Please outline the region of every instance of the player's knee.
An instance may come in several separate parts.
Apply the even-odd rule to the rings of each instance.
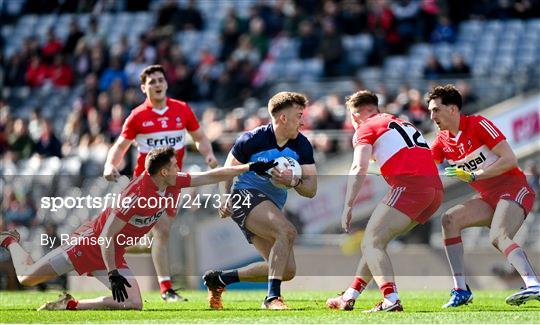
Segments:
[[[506,239],[508,238],[504,231],[497,230],[493,229],[491,229],[489,235],[489,239],[491,243],[494,247],[499,248],[500,244]]]
[[[142,310],[143,306],[143,305],[142,301],[130,301],[128,300],[121,305],[122,307],[122,309],[131,310]]]
[[[443,213],[441,220],[442,226],[442,227],[447,230],[459,228],[458,225],[457,219],[458,219],[454,214],[447,212]]]
[[[136,310],[142,310],[143,306],[143,304],[142,300],[140,296],[136,297],[133,297],[132,299],[131,295],[125,302],[121,303],[121,305],[123,309]]]
[[[294,242],[298,234],[296,228],[292,225],[288,225],[288,226],[284,228],[284,235],[289,242],[292,243]]]
[[[292,224],[283,222],[285,223],[277,224],[274,231],[275,240],[285,242],[292,245],[297,236],[297,232],[295,227]]]
[[[374,249],[385,248],[386,244],[381,236],[371,235],[367,235],[369,236],[365,236],[363,240],[361,246],[363,252],[368,251]]]
[[[136,301],[132,301],[131,304],[130,309],[137,310],[142,310],[143,306],[143,302],[140,300]]]

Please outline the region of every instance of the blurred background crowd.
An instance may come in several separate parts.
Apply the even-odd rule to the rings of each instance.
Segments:
[[[489,45],[477,50],[469,41],[476,31],[484,35],[511,27],[516,31],[531,30],[525,44],[518,44],[532,54],[522,59],[538,66],[538,20],[529,18],[540,17],[539,1],[485,1],[369,0],[317,1],[313,0],[243,1],[158,1],[86,0],[82,1],[28,0],[0,2],[3,23],[0,45],[2,95],[0,99],[0,152],[9,163],[28,158],[35,154],[45,157],[78,155],[83,158],[104,159],[107,147],[118,135],[129,111],[144,99],[139,87],[138,75],[146,65],[158,63],[166,67],[170,96],[188,102],[196,111],[218,152],[227,152],[231,142],[227,134],[242,131],[269,122],[264,106],[275,85],[281,82],[320,82],[345,79],[353,81],[349,88],[329,92],[306,91],[311,100],[305,122],[305,130],[351,130],[343,104],[345,92],[371,86],[380,94],[384,111],[405,116],[425,131],[431,129],[423,96],[427,89],[441,79],[458,78],[458,86],[465,97],[465,105],[475,111],[479,95],[471,85],[471,77],[484,77]],[[314,142],[320,152],[331,152],[342,149],[337,143],[323,138]],[[495,44],[493,52],[498,60],[499,49],[505,44]],[[510,57],[509,61],[521,60],[522,51]],[[511,71],[522,62],[512,62],[507,68]],[[507,36],[518,43],[520,35]],[[426,81],[422,87],[411,79]]]

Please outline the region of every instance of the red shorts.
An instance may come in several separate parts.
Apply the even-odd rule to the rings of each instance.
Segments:
[[[430,187],[393,186],[391,189],[383,199],[382,203],[394,208],[408,216],[412,220],[421,224],[425,224],[439,208],[444,198],[444,190]]]
[[[64,248],[75,270],[79,275],[88,274],[95,271],[107,269],[104,263],[99,245],[90,246],[85,244],[73,246],[67,246]],[[128,265],[124,258],[125,250],[117,247],[115,250],[116,268],[119,269],[128,268]]]
[[[478,193],[475,197],[481,199],[487,203],[495,210],[498,202],[502,199],[513,201],[519,204],[523,209],[526,217],[529,213],[533,206],[535,201],[536,195],[533,189],[526,183],[521,183],[514,186],[508,186],[496,188],[492,189],[494,190]]]
[[[87,274],[94,271],[106,269],[101,252],[100,246],[97,240],[99,238],[93,235],[92,227],[84,224],[73,233],[70,236],[69,243],[79,243],[72,245],[68,244],[61,247],[66,251],[66,252],[75,270],[80,275]],[[124,258],[125,248],[116,244],[113,239],[110,245],[115,245],[115,253],[116,269],[129,268]]]

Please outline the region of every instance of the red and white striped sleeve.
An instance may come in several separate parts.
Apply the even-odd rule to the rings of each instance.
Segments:
[[[500,142],[506,138],[498,128],[489,120],[482,116],[478,116],[475,129],[478,136],[481,141],[490,149],[491,149]]]
[[[139,209],[139,197],[136,193],[132,193],[128,196],[124,197],[122,197],[122,200],[126,200],[123,202],[128,202],[130,203],[128,204],[122,205],[121,207],[114,209],[115,215],[122,220],[126,222],[128,222]],[[129,202],[128,199],[127,198],[129,198]]]

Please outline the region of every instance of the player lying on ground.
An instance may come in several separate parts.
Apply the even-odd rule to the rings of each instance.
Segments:
[[[145,172],[132,180],[122,192],[122,198],[132,197],[131,204],[126,208],[108,208],[96,218],[83,225],[74,232],[70,237],[86,237],[87,242],[102,242],[96,245],[76,245],[59,247],[35,262],[19,243],[19,234],[15,231],[7,231],[0,233],[0,245],[10,251],[19,282],[25,286],[33,286],[74,270],[80,275],[86,274],[94,276],[112,291],[112,295],[76,301],[71,295],[66,294],[56,301],[44,304],[39,310],[90,309],[96,310],[107,309],[141,309],[143,305],[138,285],[124,258],[126,247],[121,244],[126,238],[137,239],[149,232],[166,210],[176,209],[177,203],[166,199],[166,204],[158,204],[155,208],[145,204],[149,198],[179,198],[180,188],[193,187],[225,181],[248,171],[263,175],[276,164],[272,160],[215,169],[210,171],[197,173],[179,173],[175,150],[171,147],[161,147],[148,152],[145,162]],[[123,237],[122,241],[116,240]]]
[[[525,283],[525,289],[508,297],[505,302],[512,305],[519,305],[531,299],[540,300],[540,284],[524,251],[513,239],[534,204],[535,192],[528,184],[525,176],[518,166],[516,157],[501,131],[489,120],[481,116],[468,116],[461,114],[462,96],[453,85],[434,87],[427,99],[432,118],[439,130],[432,146],[433,157],[436,163],[441,163],[445,158],[450,165],[445,171],[446,175],[469,183],[478,193],[475,197],[451,208],[442,215],[442,230],[445,248],[454,279],[454,288],[451,292],[451,298],[443,307],[456,307],[472,301],[472,293],[466,283],[461,232],[464,228],[485,226],[490,228],[490,241],[507,259],[516,269]]]
[[[141,90],[146,96],[146,100],[130,112],[123,125],[122,132],[109,151],[104,167],[104,177],[110,181],[115,181],[120,175],[117,168],[121,163],[131,144],[135,142],[138,152],[136,165],[134,169],[134,177],[141,175],[145,169],[145,157],[150,150],[157,147],[171,146],[175,149],[178,166],[182,171],[182,164],[185,151],[185,140],[188,133],[192,138],[197,148],[210,168],[217,168],[218,162],[215,157],[210,143],[192,110],[187,103],[167,97],[168,85],[164,68],[160,65],[152,65],[145,68],[140,74]],[[152,258],[157,275],[162,299],[169,302],[182,301],[187,300],[172,288],[168,256],[169,239],[171,226],[177,214],[173,209],[172,214],[168,214],[159,220],[152,230],[154,240],[151,250]]]
[[[349,176],[342,217],[342,225],[345,231],[349,231],[354,202],[363,184],[369,165],[369,159],[373,158],[379,166],[383,177],[392,188],[377,206],[373,212],[366,227],[362,247],[363,254],[358,266],[355,279],[351,285],[343,294],[327,300],[327,306],[333,309],[352,310],[358,297],[372,279],[377,283],[384,299],[367,312],[392,311],[403,311],[396,287],[393,268],[385,247],[391,240],[409,231],[418,224],[425,224],[437,210],[442,202],[443,198],[442,184],[428,146],[422,135],[412,124],[388,114],[379,113],[377,95],[368,91],[360,91],[347,98],[346,104],[350,112],[355,132],[353,140],[354,154]]]
[[[312,146],[305,136],[298,131],[302,126],[302,115],[308,100],[303,95],[291,92],[281,92],[270,98],[268,109],[272,119],[272,123],[245,133],[238,138],[227,159],[225,166],[232,166],[259,160],[270,160],[288,156],[298,161],[302,170],[302,179],[295,179],[289,169],[281,172],[272,169],[272,180],[249,173],[240,176],[233,187],[232,195],[239,195],[244,198],[251,198],[251,206],[241,205],[235,207],[223,206],[219,213],[223,217],[231,217],[239,226],[249,243],[253,244],[265,261],[253,263],[239,269],[223,271],[207,271],[203,277],[209,292],[210,308],[223,309],[221,295],[227,285],[237,282],[268,282],[268,292],[261,308],[279,310],[288,308],[281,297],[280,282],[290,280],[295,277],[296,269],[293,248],[293,244],[297,235],[296,228],[285,216],[282,210],[287,198],[287,190],[273,186],[272,181],[295,189],[301,196],[312,198],[317,192],[317,179]],[[226,191],[230,192],[231,182],[225,182]]]

